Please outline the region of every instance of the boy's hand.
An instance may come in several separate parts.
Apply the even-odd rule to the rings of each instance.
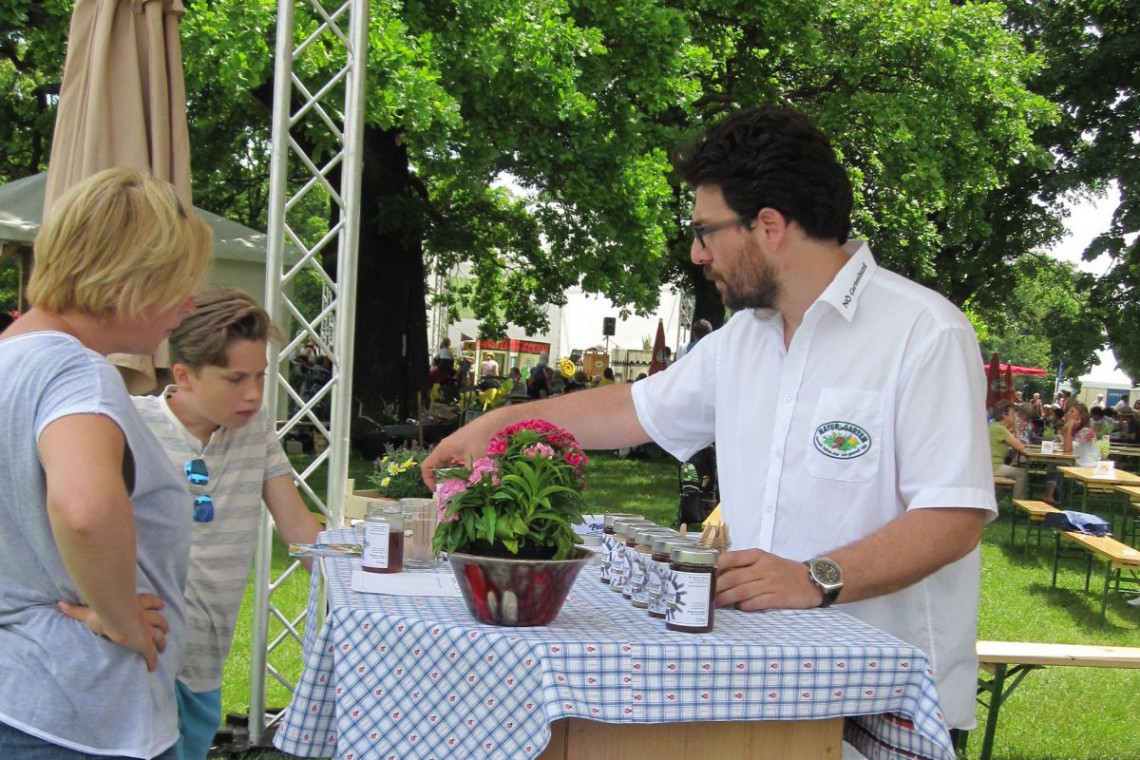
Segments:
[[[153,672],[157,666],[157,656],[166,650],[166,637],[169,631],[169,623],[161,612],[165,605],[164,601],[159,597],[151,594],[141,594],[137,596],[138,608],[138,625],[134,630],[122,633],[110,632],[106,631],[97,613],[89,607],[62,601],[57,602],[57,608],[66,616],[83,623],[96,635],[106,638],[116,644],[137,652],[143,656],[147,663],[147,670]]]

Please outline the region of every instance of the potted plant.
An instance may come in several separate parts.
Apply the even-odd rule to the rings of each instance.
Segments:
[[[420,469],[421,462],[428,455],[428,450],[415,446],[389,447],[384,455],[375,461],[373,474],[370,478],[379,496],[396,500],[403,498],[429,498],[433,495],[424,483]]]
[[[555,618],[583,564],[593,556],[572,528],[582,521],[585,504],[582,492],[585,486],[584,468],[588,460],[571,434],[543,420],[527,420],[503,429],[490,440],[487,454],[465,467],[451,468],[440,473],[439,498],[440,522],[434,537],[435,549],[446,551],[471,613],[482,622],[505,625],[544,625]]]

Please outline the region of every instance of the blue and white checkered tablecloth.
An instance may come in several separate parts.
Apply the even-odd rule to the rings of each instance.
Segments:
[[[705,721],[803,720],[850,716],[844,737],[870,758],[955,758],[940,710],[931,667],[923,652],[835,609],[755,613],[718,609],[713,634],[676,634],[599,582],[597,566],[585,567],[557,619],[549,627],[505,628],[475,623],[461,599],[397,597],[353,592],[350,579],[358,559],[324,558],[330,610],[322,628],[306,627],[303,676],[273,741],[279,749],[299,756],[396,759],[465,757],[514,759],[537,757],[550,741],[550,722],[571,717],[618,723]],[[319,540],[333,542],[355,541],[353,531],[328,531]],[[318,620],[317,593],[311,593],[308,621]]]

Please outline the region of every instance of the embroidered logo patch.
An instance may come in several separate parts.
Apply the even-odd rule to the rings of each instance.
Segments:
[[[814,434],[813,441],[817,450],[831,458],[841,460],[853,459],[862,456],[871,448],[872,440],[870,436],[863,428],[850,422],[838,421],[831,421],[818,426]]]

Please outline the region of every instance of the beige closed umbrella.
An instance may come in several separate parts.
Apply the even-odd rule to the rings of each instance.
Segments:
[[[188,126],[178,22],[186,11],[181,0],[77,0],[72,16],[64,74],[60,92],[43,212],[48,215],[55,200],[73,184],[105,168],[123,166],[144,170],[173,184],[186,207],[192,207]],[[113,354],[110,358],[122,371],[131,393],[146,393],[155,389],[156,367],[169,366],[165,343],[153,357]]]

